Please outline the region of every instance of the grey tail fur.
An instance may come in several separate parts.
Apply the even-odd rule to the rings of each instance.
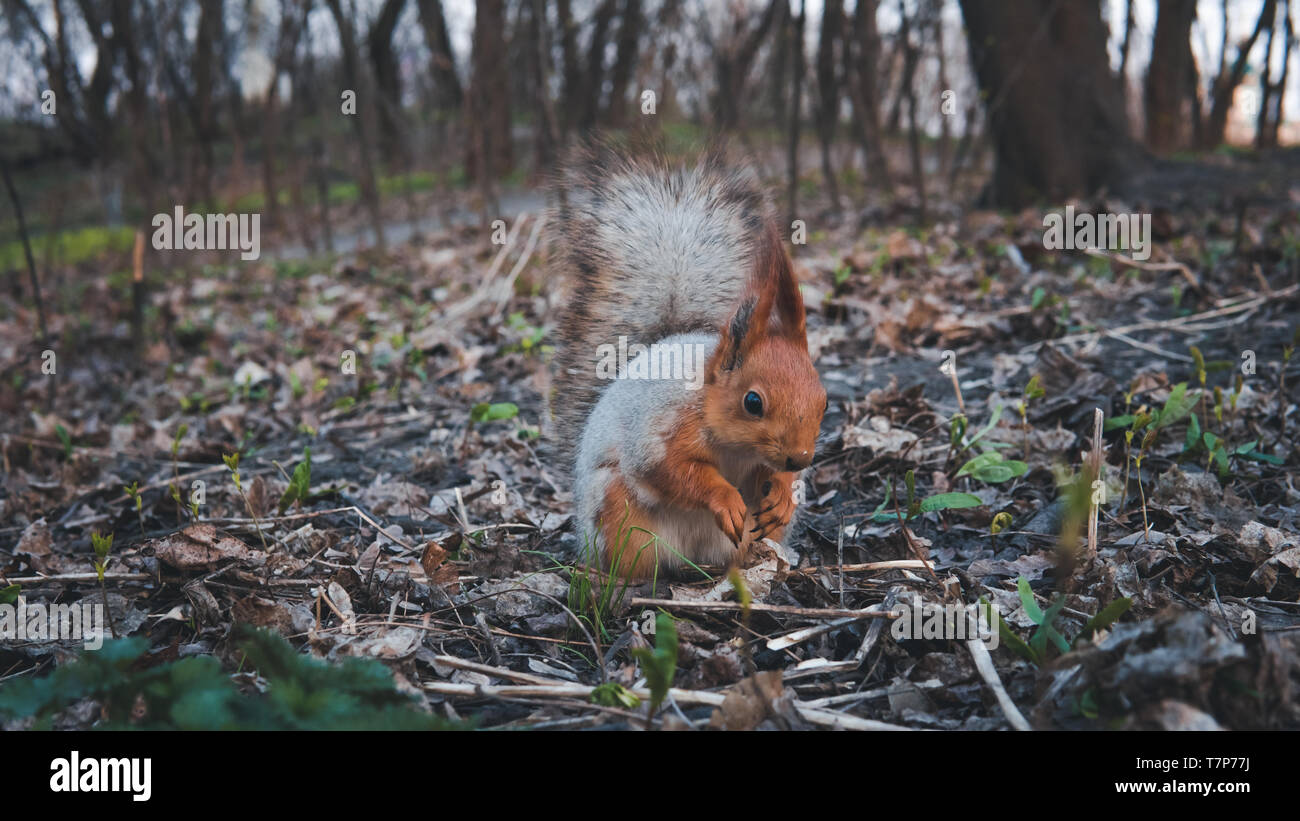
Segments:
[[[746,164],[734,161],[720,146],[708,149],[694,165],[672,162],[659,150],[627,151],[604,141],[584,146],[560,170],[552,188],[547,227],[552,273],[567,285],[567,305],[560,321],[560,339],[551,404],[558,447],[571,458],[576,449],[587,417],[607,383],[596,376],[603,344],[617,346],[619,338],[646,345],[671,334],[699,331],[716,333],[736,310],[755,275],[765,235],[774,228],[773,216],[755,172]]]

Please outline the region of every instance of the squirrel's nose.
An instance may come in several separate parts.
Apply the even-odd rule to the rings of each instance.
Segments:
[[[794,471],[801,470],[808,467],[811,463],[811,453],[808,451],[801,451],[797,457],[787,456],[785,466],[787,471]]]

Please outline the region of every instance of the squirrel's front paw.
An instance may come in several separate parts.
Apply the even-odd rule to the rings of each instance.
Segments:
[[[764,494],[757,506],[757,512],[755,516],[755,527],[751,530],[754,540],[758,541],[788,524],[793,516],[796,507],[791,483],[783,480],[779,475],[765,482]]]
[[[739,545],[744,533],[744,524],[746,513],[746,506],[740,493],[734,488],[729,486],[724,490],[718,493],[708,507],[712,513],[719,528],[734,544]]]

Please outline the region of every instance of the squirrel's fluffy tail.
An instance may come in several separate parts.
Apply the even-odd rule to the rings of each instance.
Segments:
[[[558,445],[570,453],[576,450],[586,418],[606,383],[596,377],[600,345],[617,345],[619,338],[646,345],[671,334],[695,331],[717,332],[734,312],[754,273],[772,219],[756,174],[746,165],[732,161],[721,148],[710,149],[694,165],[674,164],[658,151],[626,152],[605,142],[584,147],[562,168],[554,186],[547,226],[552,271],[567,284],[567,304],[561,317],[552,406]]]

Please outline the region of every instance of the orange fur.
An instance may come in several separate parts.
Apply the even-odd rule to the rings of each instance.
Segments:
[[[653,538],[648,531],[652,530],[649,514],[635,501],[621,477],[610,482],[599,517],[604,545],[601,559],[603,567],[608,570],[616,570],[622,575],[629,578],[646,578],[652,575],[655,566],[659,560]]]

